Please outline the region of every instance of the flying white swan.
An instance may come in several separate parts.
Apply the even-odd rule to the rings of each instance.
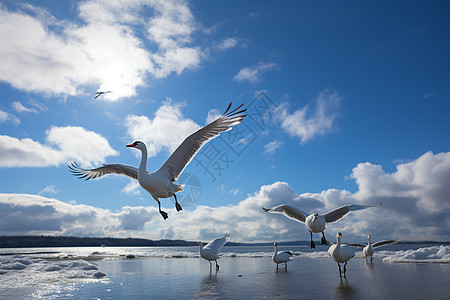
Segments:
[[[176,193],[183,190],[183,186],[173,182],[179,178],[183,171],[203,145],[223,132],[231,130],[232,126],[239,124],[246,115],[241,115],[247,109],[239,110],[243,104],[232,111],[228,112],[231,106],[231,102],[225,113],[214,121],[200,129],[186,138],[161,167],[154,173],[146,171],[147,159],[147,149],[145,144],[139,140],[126,146],[135,148],[140,150],[142,154],[139,169],[133,166],[121,164],[105,164],[100,167],[92,169],[84,169],[79,167],[75,162],[68,166],[70,170],[74,175],[87,180],[94,179],[109,174],[114,174],[123,175],[138,180],[140,186],[148,192],[158,204],[160,213],[165,220],[169,215],[161,209],[161,204],[159,198],[167,198],[173,196],[175,199],[175,206],[178,212],[183,209],[177,201]]]
[[[334,244],[330,242],[327,243],[332,244],[328,250],[328,252],[329,256],[333,258],[337,263],[339,268],[340,276],[342,279],[342,273],[343,273],[345,279],[346,277],[346,267],[347,263],[351,258],[355,256],[355,250],[350,247],[346,245],[341,243],[342,234],[338,232],[337,237],[337,242],[338,243]],[[340,263],[344,263],[343,272],[342,271],[341,268]]]
[[[307,228],[310,233],[310,240],[311,238],[310,247],[315,249],[315,243],[313,242],[312,235],[314,233],[322,233],[321,244],[327,244],[324,232],[326,228],[326,223],[332,223],[337,221],[341,219],[347,215],[351,211],[355,211],[360,210],[371,207],[376,207],[369,205],[349,205],[343,206],[332,211],[324,215],[320,215],[316,213],[312,214],[308,214],[300,210],[288,205],[283,204],[269,209],[262,207],[263,210],[270,213],[277,213],[282,214],[289,218],[305,224]]]
[[[99,91],[95,93],[97,94],[96,95],[94,99],[96,99],[100,96],[107,93],[113,93],[110,91],[105,91],[107,92]]]
[[[274,252],[272,258],[272,259],[277,265],[277,270],[280,263],[284,263],[285,265],[285,269],[287,269],[287,262],[291,261],[292,259],[296,257],[295,254],[289,251],[277,251],[277,244],[275,241],[274,246]]]
[[[217,238],[209,242],[207,245],[203,246],[202,242],[198,242],[200,254],[201,257],[209,262],[210,266],[210,270],[211,272],[212,265],[211,261],[215,261],[216,265],[216,271],[219,270],[219,266],[217,263],[217,259],[219,259],[219,250],[226,244],[227,240],[230,236],[230,233],[226,233],[225,235],[219,238]]]
[[[357,247],[364,247],[363,249],[363,253],[365,257],[365,258],[367,262],[367,257],[370,256],[370,261],[373,261],[374,248],[386,245],[393,244],[399,242],[396,240],[385,240],[377,242],[372,244],[371,241],[371,235],[368,235],[368,243],[367,245],[355,243],[346,243],[347,245]]]

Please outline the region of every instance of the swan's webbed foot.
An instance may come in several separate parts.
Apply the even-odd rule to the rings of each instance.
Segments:
[[[310,248],[315,248],[315,244],[313,240],[312,233],[311,231],[310,234],[311,239]]]
[[[323,235],[321,239],[321,243],[322,245],[326,245],[327,243],[327,241],[325,237],[325,234],[322,232]]]
[[[168,214],[164,211],[161,210],[159,211],[165,221],[168,217]]]
[[[173,196],[175,200],[175,205],[176,209],[178,212],[182,210],[183,210],[180,204],[178,203],[176,194],[173,194]]]

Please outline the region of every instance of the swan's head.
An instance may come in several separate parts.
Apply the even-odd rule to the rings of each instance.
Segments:
[[[337,238],[340,239],[342,238],[342,233],[338,232],[337,234]]]
[[[146,147],[144,143],[140,141],[136,141],[131,144],[125,146],[128,147],[132,147],[136,148],[140,150],[144,150]]]
[[[366,237],[370,240],[371,239],[371,235],[369,235]]]
[[[318,218],[318,214],[316,212],[314,215],[314,219],[317,219]]]
[[[274,246],[277,246],[277,242],[274,242]]]

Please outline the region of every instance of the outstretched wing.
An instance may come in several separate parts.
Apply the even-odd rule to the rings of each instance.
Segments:
[[[239,124],[246,115],[240,114],[246,111],[247,109],[239,110],[243,105],[241,105],[232,111],[228,112],[231,106],[231,101],[228,107],[224,114],[211,123],[200,129],[186,138],[157,172],[162,172],[169,180],[173,181],[177,180],[181,173],[201,148],[205,144],[210,140],[216,137],[221,133],[231,130],[232,126]]]
[[[386,245],[393,244],[399,242],[396,240],[383,240],[385,241],[380,241],[372,244],[373,248],[378,247]]]
[[[267,209],[263,207],[261,208],[265,211],[271,213],[279,213],[284,215],[287,217],[303,223],[304,223],[308,214],[291,206],[287,205],[280,205],[275,207]]]
[[[228,233],[223,236],[224,237],[217,238],[213,240],[206,245],[205,245],[204,249],[209,249],[217,252],[226,244],[228,236],[229,237],[230,237],[230,233]]]
[[[342,243],[349,246],[358,247],[365,247],[368,245],[366,244],[367,245],[362,244],[354,243]]]
[[[324,215],[324,218],[327,223],[330,223],[335,222],[341,219],[347,215],[350,211],[355,211],[365,209],[370,207],[374,207],[376,206],[366,205],[347,205],[336,209]]]
[[[138,170],[137,168],[132,166],[121,164],[105,164],[100,167],[92,169],[85,169],[81,168],[74,162],[67,166],[73,175],[77,176],[81,179],[83,178],[87,180],[98,178],[110,174],[114,174],[123,175],[137,180],[137,176]]]

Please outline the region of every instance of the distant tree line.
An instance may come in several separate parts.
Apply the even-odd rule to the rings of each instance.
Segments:
[[[197,243],[180,240],[153,240],[137,238],[121,238],[99,237],[83,237],[61,236],[46,236],[42,235],[40,236],[0,236],[0,248],[15,248],[38,247],[76,247],[103,246],[101,245],[110,246],[193,246]]]

